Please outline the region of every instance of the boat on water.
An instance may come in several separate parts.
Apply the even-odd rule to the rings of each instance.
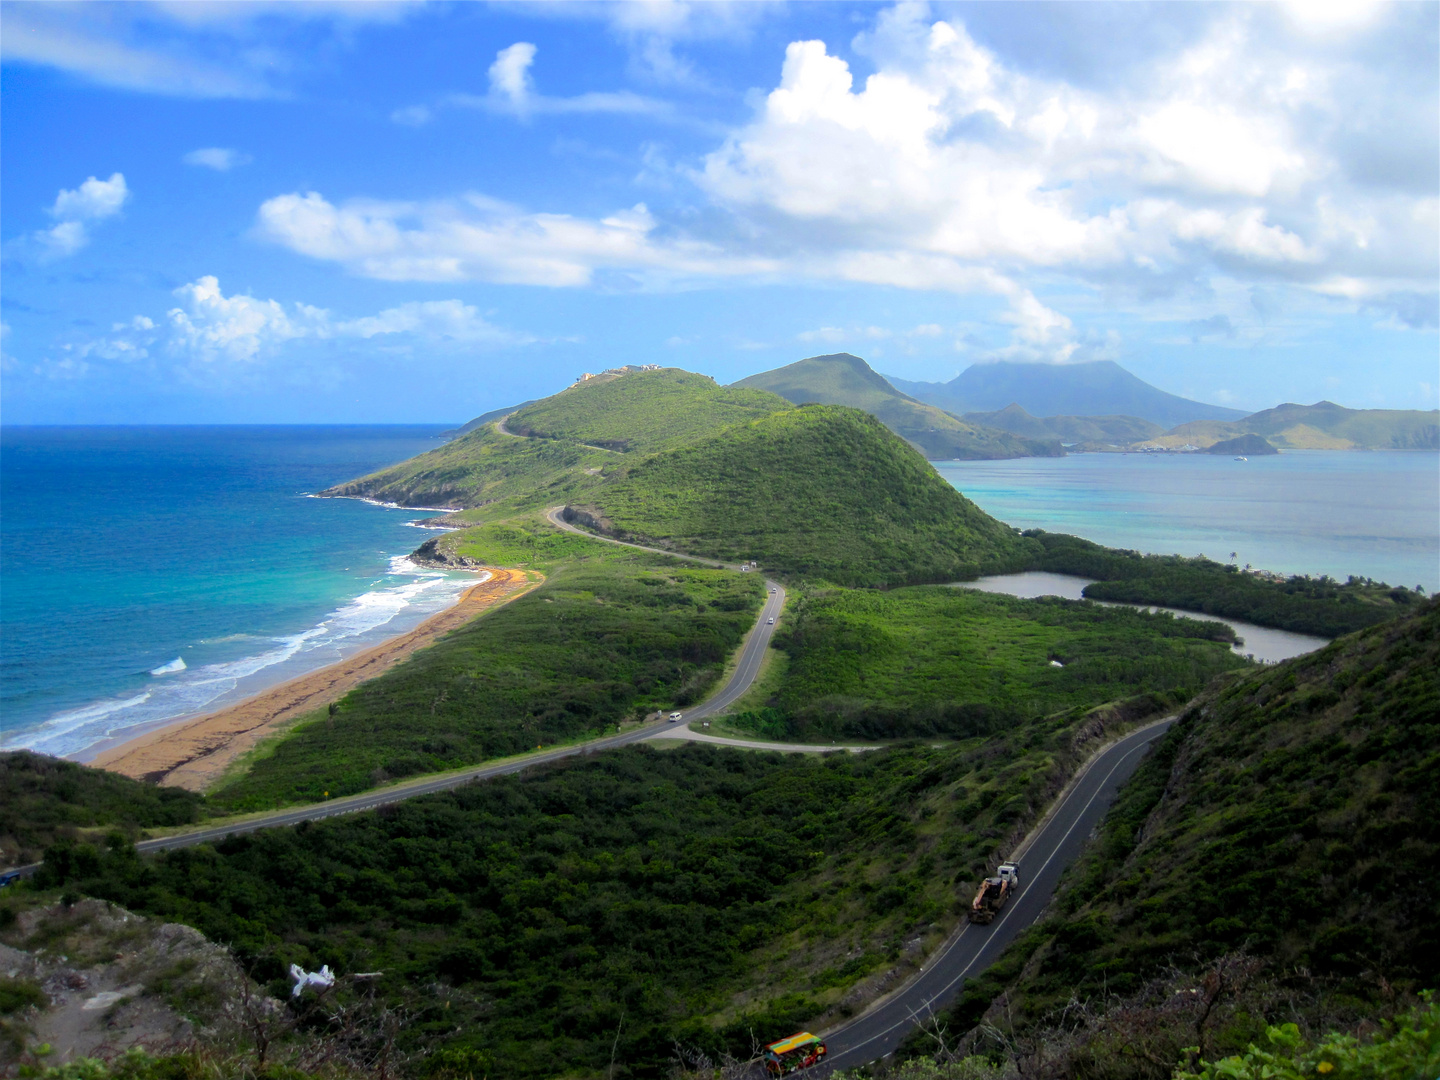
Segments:
[[[1248,461],[1248,458],[1244,456],[1237,456],[1233,459],[1236,461]]]

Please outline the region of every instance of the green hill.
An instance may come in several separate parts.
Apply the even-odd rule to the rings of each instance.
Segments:
[[[511,510],[531,509],[570,499],[600,483],[600,471],[616,464],[620,454],[651,452],[684,444],[715,433],[725,427],[786,408],[785,400],[765,393],[721,387],[707,377],[671,368],[591,378],[509,414],[503,425],[492,421],[438,448],[387,469],[328,489],[323,495],[368,498],[410,506],[473,508],[501,502]]]
[[[1364,409],[1348,409],[1326,400],[1308,406],[1286,403],[1233,422],[1201,421],[1182,425],[1172,430],[1166,438],[1205,447],[1219,441],[1247,434],[1261,435],[1279,449],[1440,449],[1440,411]]]
[[[161,787],[29,751],[12,751],[0,755],[0,866],[24,865],[38,860],[46,847],[62,839],[92,838],[116,830],[133,839],[142,829],[187,824],[200,818],[203,798],[179,788]]]
[[[965,420],[900,392],[858,357],[843,353],[813,357],[741,380],[733,385],[770,391],[796,404],[818,403],[850,406],[870,413],[932,460],[971,460],[1064,455],[1055,437],[1027,438]]]
[[[1090,442],[1127,444],[1163,435],[1166,431],[1161,425],[1133,416],[1087,416],[1065,415],[1034,417],[1019,405],[1013,403],[1004,409],[994,412],[965,413],[964,420],[1038,439],[1055,439],[1067,444]]]
[[[706,376],[672,368],[595,377],[509,415],[504,426],[517,435],[587,444],[625,453],[647,453],[686,445],[726,427],[751,420],[788,408],[785,401],[762,391],[720,386]]]
[[[1132,1010],[1150,979],[1165,975],[1170,965],[1230,980],[1216,1016],[1211,1050],[1231,1052],[1253,1035],[1257,1012],[1273,1008],[1271,1022],[1340,1019],[1393,1008],[1408,994],[1433,985],[1440,970],[1440,658],[1440,601],[1431,600],[1415,613],[1342,638],[1317,653],[1219,682],[1197,698],[1119,796],[1095,844],[1066,879],[1053,918],[1020,940],[990,975],[970,985],[952,1020],[972,1025],[1002,990],[1011,1014],[1040,1020],[1075,998],[1119,1001]],[[1150,1021],[1173,1042],[1159,1060],[1178,1061],[1180,1047],[1197,1042],[1194,1026],[1170,1031],[1165,1015],[1153,1014]],[[1168,1069],[1134,1067],[1123,1075],[1168,1077]]]
[[[646,459],[594,492],[592,503],[580,508],[608,531],[707,556],[734,560],[757,559],[769,570],[797,573],[842,584],[884,585],[956,579],[974,575],[980,568],[1018,565],[1031,546],[1008,527],[990,517],[941,479],[923,457],[870,414],[839,406],[813,405],[774,414],[730,429],[703,442]]]

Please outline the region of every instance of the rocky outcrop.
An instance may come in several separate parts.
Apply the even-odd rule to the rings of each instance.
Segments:
[[[566,505],[560,515],[566,522],[607,535],[615,535],[617,531],[612,521],[607,518],[602,510],[594,506],[578,506]]]
[[[191,927],[146,919],[102,900],[84,899],[68,905],[60,901],[25,911],[0,933],[0,975],[24,990],[31,1003],[6,1016],[0,1036],[0,1058],[23,1058],[27,1048],[50,1044],[45,1063],[55,1065],[85,1057],[109,1058],[134,1046],[158,1053],[171,1052],[220,1032],[237,997],[278,1009],[244,974],[227,951]]]
[[[412,561],[421,565],[443,569],[471,569],[486,568],[488,564],[454,552],[452,534],[431,538],[422,544],[410,556]]]

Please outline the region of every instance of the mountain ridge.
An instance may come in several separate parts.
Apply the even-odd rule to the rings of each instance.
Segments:
[[[928,383],[889,378],[893,386],[919,400],[960,415],[1001,410],[1014,402],[1034,416],[1135,416],[1168,429],[1193,420],[1242,420],[1245,411],[1193,401],[1158,389],[1111,360],[1065,365],[1001,361],[971,366],[947,383]]]
[[[1061,456],[1063,452],[1058,440],[1048,437],[1034,438],[972,422],[899,391],[861,358],[847,352],[816,356],[740,379],[731,386],[768,390],[797,405],[813,403],[848,406],[869,412],[932,460],[988,460],[1036,456]]]

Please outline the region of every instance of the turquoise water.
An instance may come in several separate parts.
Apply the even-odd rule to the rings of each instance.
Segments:
[[[162,720],[211,708],[338,659],[408,628],[450,603],[475,577],[422,570],[404,559],[427,535],[406,523],[428,515],[345,500],[306,498],[306,494],[438,446],[439,425],[417,426],[297,427],[13,428],[0,429],[0,553],[4,570],[0,604],[0,745],[83,757],[117,736],[130,736]]]
[[[940,474],[989,513],[1017,527],[1072,533],[1108,546],[1158,553],[1207,556],[1224,562],[1235,551],[1238,563],[1287,574],[1363,576],[1433,592],[1440,588],[1440,454],[1428,452],[1297,451],[1243,461],[1203,454],[1079,454],[1057,459],[936,463]]]
[[[439,445],[438,426],[318,427],[0,428],[0,585],[0,744],[81,757],[165,721],[230,702],[403,631],[452,602],[475,577],[422,570],[404,558],[426,535],[408,524],[428,514],[306,495]],[[1071,532],[1113,546],[1227,558],[1277,571],[1368,577],[1440,589],[1440,454],[1305,452],[1240,462],[1206,456],[1073,455],[1069,458],[938,464],[939,472],[992,514],[1015,525]]]

